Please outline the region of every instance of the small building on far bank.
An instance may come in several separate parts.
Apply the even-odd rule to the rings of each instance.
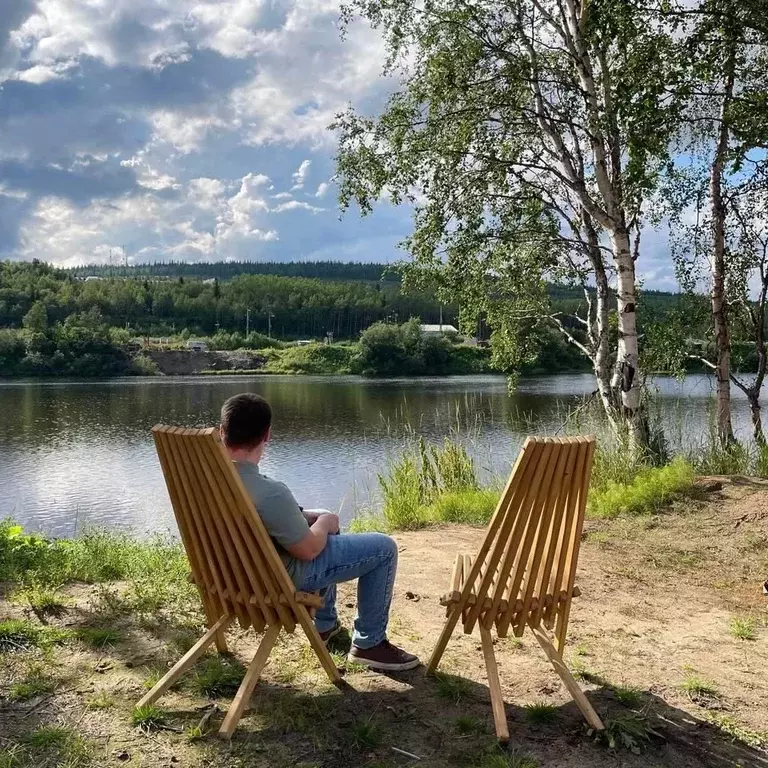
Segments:
[[[458,335],[459,333],[458,329],[452,325],[448,324],[422,324],[419,326],[422,334],[426,336],[436,336],[448,334]]]

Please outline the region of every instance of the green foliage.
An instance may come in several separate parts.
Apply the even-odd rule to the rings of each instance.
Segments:
[[[718,728],[735,742],[740,742],[755,749],[765,749],[768,745],[768,730],[760,731],[756,731],[748,728],[738,723],[732,716],[716,712],[707,712],[706,715],[707,720]]]
[[[348,374],[352,372],[351,366],[354,347],[339,345],[312,344],[304,346],[294,346],[279,350],[269,350],[265,355],[267,362],[265,372],[280,374]]]
[[[757,622],[751,617],[742,618],[734,617],[731,621],[729,627],[729,633],[736,639],[752,641],[757,640],[756,629]]]
[[[617,686],[613,686],[613,692],[618,702],[624,706],[631,708],[638,708],[643,702],[643,696],[642,692],[639,688],[632,686],[621,685]]]
[[[91,764],[93,752],[93,747],[72,729],[58,726],[41,726],[27,734],[21,741],[31,765],[54,765],[69,768],[80,768]],[[21,761],[21,765],[27,765]]]
[[[505,753],[497,749],[483,756],[480,762],[478,763],[477,768],[539,768],[540,764],[538,760],[531,756],[517,751],[510,753]]]
[[[471,489],[463,491],[446,492],[438,495],[432,503],[425,508],[423,513],[427,520],[436,522],[455,523],[474,525],[484,525],[488,523],[498,503],[500,494],[495,488],[489,489]]]
[[[592,489],[589,498],[589,511],[592,516],[598,518],[610,518],[622,514],[640,515],[653,513],[674,499],[691,491],[695,474],[692,465],[682,457],[677,457],[668,466],[642,468],[629,483],[623,483],[610,480]]]
[[[605,731],[596,733],[597,739],[602,742],[611,749],[624,748],[635,754],[641,754],[643,749],[651,740],[652,736],[662,737],[651,725],[645,713],[634,713],[630,715],[616,716],[605,721]]]
[[[390,530],[404,530],[420,528],[435,519],[429,516],[441,510],[458,517],[461,511],[456,508],[466,494],[473,498],[475,512],[487,508],[488,494],[479,490],[473,461],[463,446],[446,438],[442,446],[427,445],[422,439],[405,450],[399,459],[390,464],[386,475],[379,475],[379,481],[382,491],[384,521]],[[446,502],[440,501],[448,494]]]
[[[189,685],[191,690],[198,696],[215,698],[234,695],[242,681],[245,671],[242,665],[235,659],[216,655],[205,659],[197,665],[191,677]]]
[[[119,630],[111,628],[81,627],[74,632],[76,638],[85,644],[95,649],[101,649],[113,646],[124,638]]]
[[[365,751],[370,751],[379,747],[383,741],[383,732],[379,726],[367,719],[368,720],[357,720],[350,725],[350,737],[353,744],[359,749]]]
[[[457,733],[461,735],[477,735],[486,733],[486,724],[480,719],[474,716],[468,715],[463,715],[458,717],[454,721],[454,727]]]
[[[189,582],[189,564],[181,546],[160,537],[147,541],[134,540],[123,534],[93,530],[71,540],[48,539],[36,534],[25,534],[22,528],[8,520],[0,523],[0,580],[18,583],[26,590],[52,589],[73,581],[98,584],[118,580],[127,582],[128,588],[120,594],[114,591],[102,590],[102,597],[111,610],[128,610],[153,618],[162,610],[173,612],[176,621],[197,620],[199,605],[195,586]]]
[[[465,678],[443,673],[439,673],[435,675],[435,687],[438,697],[451,701],[455,704],[458,704],[469,695],[471,687],[469,681]]]
[[[699,697],[718,697],[719,693],[715,685],[711,682],[699,676],[689,672],[681,685],[681,689],[692,699]]]
[[[368,375],[432,375],[481,372],[489,370],[487,353],[479,348],[457,346],[446,336],[425,335],[421,332],[418,319],[413,318],[402,325],[376,323],[368,327],[361,335],[357,354],[352,362],[353,370]]]
[[[558,709],[555,705],[544,702],[536,702],[524,706],[524,715],[526,720],[530,723],[540,725],[549,724],[557,720],[558,714]]]
[[[158,728],[164,725],[167,721],[166,713],[160,708],[153,705],[147,705],[140,707],[136,707],[131,714],[131,724],[135,727],[147,732]]]

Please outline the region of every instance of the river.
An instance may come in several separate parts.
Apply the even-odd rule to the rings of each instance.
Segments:
[[[149,429],[156,423],[192,426],[215,425],[224,399],[241,391],[254,391],[268,398],[274,410],[273,438],[262,464],[263,472],[287,482],[302,505],[337,510],[346,521],[363,509],[376,508],[378,474],[401,449],[409,433],[437,441],[452,433],[465,439],[482,474],[505,473],[527,433],[553,434],[561,429],[567,413],[578,407],[593,387],[593,378],[586,374],[527,378],[510,397],[504,377],[486,376],[410,379],[365,379],[350,377],[247,376],[113,379],[105,381],[5,382],[0,385],[0,517],[12,517],[28,529],[68,537],[91,525],[128,530],[138,535],[173,532],[176,527]],[[690,447],[703,442],[709,428],[713,381],[707,376],[690,376],[683,382],[662,378],[655,380],[656,407],[662,415],[671,443]],[[737,397],[734,406],[737,430],[748,433],[747,402]]]

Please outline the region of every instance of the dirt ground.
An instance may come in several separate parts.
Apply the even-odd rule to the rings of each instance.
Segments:
[[[37,765],[243,768],[247,766],[355,767],[442,766],[603,768],[625,766],[768,766],[768,598],[760,592],[768,573],[768,483],[729,477],[721,490],[702,490],[700,500],[682,502],[654,517],[588,523],[581,552],[578,581],[582,594],[573,607],[566,657],[601,717],[616,724],[640,724],[641,755],[619,745],[612,749],[590,737],[577,709],[531,635],[495,642],[512,741],[503,753],[496,746],[479,635],[454,634],[441,667],[446,677],[426,679],[422,668],[398,677],[348,670],[346,692],[328,685],[299,635],[285,639],[272,659],[232,742],[220,742],[215,735],[222,713],[216,710],[200,734],[193,730],[213,704],[225,711],[230,698],[206,699],[181,686],[159,700],[167,720],[159,730],[132,727],[131,712],[153,670],[163,670],[178,657],[179,632],[120,620],[123,639],[103,651],[66,643],[41,654],[40,662],[56,680],[53,690],[19,703],[7,696],[29,656],[8,648],[0,657],[0,768],[28,765],[15,745],[40,726],[63,726],[81,734],[89,746],[89,757],[39,761]],[[445,618],[438,596],[447,590],[454,553],[478,549],[483,530],[448,526],[398,536],[400,563],[390,632],[393,640],[427,659]],[[93,587],[72,588],[70,607],[52,623],[70,627],[92,621]],[[247,665],[259,638],[236,630],[230,634],[230,649]],[[339,596],[342,619],[350,626],[355,591],[344,587]],[[20,606],[0,601],[0,617],[24,615]],[[745,640],[734,636],[734,618],[747,628]],[[530,704],[549,704],[540,718]]]

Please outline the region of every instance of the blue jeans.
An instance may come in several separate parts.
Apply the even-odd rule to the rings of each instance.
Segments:
[[[319,632],[329,631],[337,621],[336,604],[336,584],[358,578],[357,601],[357,613],[354,623],[352,642],[356,647],[363,649],[371,648],[385,640],[397,564],[398,550],[395,541],[387,535],[377,533],[329,535],[325,549],[314,559],[308,563],[299,589],[305,591],[324,591],[325,603],[316,613],[315,624]]]

